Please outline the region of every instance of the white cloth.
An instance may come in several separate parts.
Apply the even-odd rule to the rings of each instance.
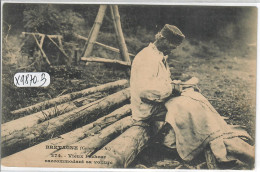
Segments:
[[[154,44],[150,44],[148,47],[144,48],[141,52],[137,54],[132,64],[130,81],[131,95],[132,117],[136,120],[143,120],[147,119],[151,115],[151,111],[154,105],[143,102],[147,101],[155,102],[159,103],[162,102],[171,95],[172,91],[172,87],[171,82],[169,67],[165,67],[163,61],[166,57],[160,52],[159,52]]]

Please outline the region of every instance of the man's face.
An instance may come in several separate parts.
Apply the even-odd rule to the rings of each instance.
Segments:
[[[168,55],[170,54],[172,50],[176,48],[176,45],[175,45],[171,43],[165,38],[162,38],[158,40],[157,49],[163,53],[164,55]]]

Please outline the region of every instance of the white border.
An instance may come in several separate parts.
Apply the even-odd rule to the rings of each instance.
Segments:
[[[213,0],[160,0],[142,0],[142,2],[139,0],[107,0],[100,1],[100,0],[93,1],[87,0],[79,0],[75,1],[71,0],[64,0],[60,1],[48,0],[43,1],[41,0],[25,0],[21,1],[17,0],[1,0],[1,20],[3,15],[3,3],[45,3],[78,4],[118,4],[141,5],[175,5],[198,6],[255,6],[258,8],[257,41],[257,66],[260,66],[259,54],[260,48],[259,43],[260,45],[259,25],[260,21],[259,9],[260,5],[260,0],[217,0],[219,1]],[[58,171],[72,172],[81,171],[94,171],[92,172],[101,171],[122,171],[126,172],[127,171],[131,172],[135,171],[141,171],[147,172],[149,171],[154,172],[156,171],[169,172],[176,171],[174,172],[182,171],[180,172],[186,171],[193,172],[214,171],[218,172],[226,171],[231,172],[242,171],[240,170],[191,170],[183,169],[185,170],[167,169],[117,169],[109,168],[111,169],[97,168],[49,168],[15,167],[5,167],[1,165],[1,171],[5,172],[6,171],[19,172],[23,171],[30,172],[44,172],[49,171],[47,172]],[[260,171],[260,151],[259,147],[260,141],[260,128],[257,124],[260,124],[259,109],[258,103],[260,99],[259,97],[260,95],[259,90],[260,86],[260,69],[257,68],[257,75],[256,80],[257,78],[256,104],[256,131],[255,148],[256,152],[255,159],[255,170],[241,170],[245,172]],[[2,59],[1,61],[1,79],[0,83],[2,87]],[[0,103],[0,109],[2,109],[2,100]],[[2,21],[1,23],[1,35],[2,33]],[[2,99],[2,88],[1,90],[1,101]],[[1,40],[1,48],[2,46],[2,38]]]

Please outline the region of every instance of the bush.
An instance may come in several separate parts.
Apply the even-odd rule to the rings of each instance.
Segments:
[[[24,13],[24,17],[23,21],[24,23],[24,27],[27,32],[33,32],[46,34],[53,35],[55,34],[63,36],[63,42],[69,42],[73,40],[73,32],[80,33],[84,30],[85,21],[82,16],[78,13],[70,9],[62,9],[60,6],[52,4],[42,4],[38,5],[32,4],[34,5],[29,5],[25,7]],[[68,60],[58,49],[55,45],[46,39],[45,40],[43,46],[44,50],[49,50],[45,52],[47,56],[51,57],[50,59],[55,60],[50,63],[61,65],[65,64]],[[27,36],[25,43],[22,48],[23,52],[31,58],[32,57],[36,62],[37,55],[39,50],[35,41],[31,36]],[[69,56],[71,56],[73,49],[72,47],[64,46],[65,50]],[[41,63],[45,66],[44,62]]]

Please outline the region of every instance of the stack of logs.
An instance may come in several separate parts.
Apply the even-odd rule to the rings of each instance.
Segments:
[[[163,121],[156,121],[151,127],[135,125],[131,117],[129,84],[126,79],[117,81],[67,94],[17,110],[11,112],[11,115],[25,116],[24,117],[2,124],[1,138],[2,154],[2,165],[6,166],[25,167],[62,167],[89,168],[93,167],[98,168],[119,168],[128,167],[142,150],[145,148],[150,138],[157,134],[163,125]],[[218,168],[216,165],[216,161],[209,149],[205,149],[205,155],[208,168],[214,169]],[[242,135],[250,137],[244,130],[241,130]]]
[[[118,167],[127,167],[135,158],[140,151],[144,148],[151,136],[148,128],[137,126],[133,126],[133,122],[130,117],[131,111],[129,103],[130,93],[128,86],[129,84],[126,79],[117,81],[71,93],[18,110],[12,111],[11,115],[18,115],[24,114],[24,117],[5,123],[2,126],[2,161],[2,165],[22,167],[26,166],[35,167],[99,167],[97,168],[107,167],[111,168]],[[72,160],[72,157],[79,158],[75,160],[80,160],[84,159],[84,163],[62,163],[58,160]],[[162,122],[157,122],[154,128],[158,131],[162,126]],[[107,96],[108,92],[113,94]]]

